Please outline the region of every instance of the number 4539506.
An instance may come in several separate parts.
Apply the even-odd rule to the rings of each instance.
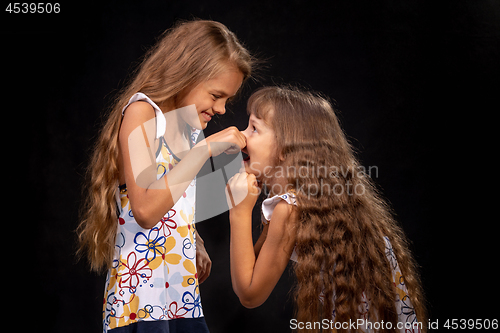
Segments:
[[[498,329],[499,324],[497,319],[489,320],[491,319],[447,319],[444,325],[445,329],[453,329],[451,330],[459,329],[463,330],[464,329]]]
[[[59,2],[54,4],[50,3],[9,3],[5,11],[12,14],[16,14],[20,13],[24,14],[29,13],[40,13],[38,14],[47,13],[60,13],[61,9]]]

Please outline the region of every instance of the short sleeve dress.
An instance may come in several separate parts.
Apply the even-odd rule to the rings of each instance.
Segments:
[[[195,195],[196,179],[189,184],[184,194],[157,224],[152,229],[144,229],[135,221],[127,193],[126,184],[120,185],[117,189],[117,204],[118,208],[116,244],[113,263],[107,275],[103,308],[103,331],[116,333],[129,332],[208,332],[202,309],[196,267],[196,233],[194,221],[195,209]],[[179,161],[169,148],[163,137],[166,129],[166,122],[161,110],[152,100],[142,93],[137,93],[131,99],[123,111],[132,103],[139,100],[147,102],[154,107],[156,115],[156,137],[161,143],[156,153],[157,179],[164,177]],[[192,128],[191,133],[191,145],[195,144],[200,131]]]
[[[404,283],[404,279],[391,244],[388,237],[384,237],[385,247],[385,253],[392,269],[392,281],[396,288],[397,294],[395,302],[399,320],[397,330],[402,333],[419,333],[420,331],[414,308],[410,300],[407,289]],[[274,196],[263,201],[262,206],[262,215],[264,224],[269,224],[275,207],[282,200],[292,205],[297,205],[295,193],[286,193],[286,194]],[[371,320],[368,316],[369,308],[369,300],[364,292],[361,299],[362,303],[359,307],[359,319],[364,319],[363,324],[358,327],[362,332],[371,333],[376,331],[373,328],[377,325],[367,326],[366,322]],[[297,262],[297,254],[294,248],[290,259]],[[332,320],[335,321],[335,309],[332,316]],[[323,295],[317,295],[321,298]]]

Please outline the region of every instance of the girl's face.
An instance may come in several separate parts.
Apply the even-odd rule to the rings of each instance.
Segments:
[[[194,104],[198,113],[194,114],[187,112],[181,112],[181,118],[192,127],[202,130],[206,128],[209,122],[216,113],[221,115],[225,113],[225,105],[229,98],[233,97],[241,86],[243,79],[243,74],[239,71],[235,69],[230,69],[224,71],[212,79],[208,80],[202,82],[186,93],[180,95],[181,105],[177,105],[178,108]]]
[[[276,153],[275,148],[276,141],[275,132],[265,123],[263,119],[258,119],[255,115],[251,114],[249,119],[248,128],[241,133],[247,138],[247,145],[242,151],[248,155],[244,160],[245,171],[254,174],[258,180],[265,183],[271,172]]]

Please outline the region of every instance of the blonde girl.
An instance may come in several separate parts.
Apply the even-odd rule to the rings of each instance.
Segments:
[[[327,331],[374,332],[417,332],[425,330],[425,312],[419,278],[403,232],[393,218],[387,205],[377,192],[370,178],[363,172],[340,126],[331,104],[319,95],[290,88],[268,87],[256,91],[248,100],[249,126],[243,133],[247,139],[247,145],[243,150],[248,156],[244,161],[245,170],[235,175],[228,183],[227,198],[236,197],[241,202],[230,210],[231,238],[231,273],[233,288],[244,306],[251,308],[259,306],[268,298],[290,259],[294,261],[296,318],[290,321],[290,328],[310,332]],[[251,212],[260,191],[259,184],[266,185],[270,195],[262,204],[263,230],[255,245],[252,241]]]
[[[80,253],[85,252],[94,271],[108,270],[103,305],[103,327],[105,332],[208,332],[202,310],[198,284],[209,275],[211,262],[195,229],[194,221],[195,205],[195,176],[207,159],[223,152],[238,151],[245,146],[245,137],[235,128],[228,128],[203,140],[197,138],[215,114],[224,115],[226,101],[235,95],[252,72],[252,57],[228,28],[219,22],[197,20],[178,24],[164,33],[159,41],[148,53],[129,83],[116,100],[98,139],[89,166],[89,181],[82,220],[79,227]]]

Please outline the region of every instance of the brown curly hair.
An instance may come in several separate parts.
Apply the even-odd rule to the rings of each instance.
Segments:
[[[388,205],[381,197],[369,176],[364,172],[344,134],[330,102],[319,94],[288,87],[265,87],[255,92],[248,101],[248,112],[263,120],[274,130],[276,137],[276,159],[274,163],[275,170],[281,170],[280,177],[287,177],[279,182],[276,178],[269,183],[280,184],[287,183],[296,192],[298,219],[290,222],[296,233],[296,249],[298,260],[294,267],[296,276],[295,299],[296,317],[298,322],[316,322],[326,319],[330,320],[335,310],[335,322],[356,321],[359,317],[358,307],[364,292],[370,301],[369,318],[393,323],[391,331],[395,331],[398,319],[395,306],[396,290],[392,282],[392,271],[385,253],[385,235],[389,238],[400,266],[409,295],[419,321],[425,323],[426,315],[421,285],[415,262],[409,250],[408,242],[401,227],[395,221]],[[277,190],[271,185],[271,195],[282,194]]]

